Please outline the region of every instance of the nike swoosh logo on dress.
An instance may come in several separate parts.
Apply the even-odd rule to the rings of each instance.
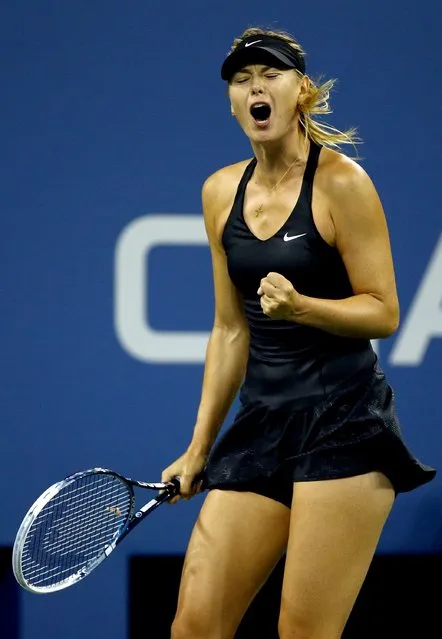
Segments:
[[[283,238],[285,242],[291,241],[292,240],[297,239],[306,235],[307,235],[307,233],[299,234],[300,235],[289,236],[286,232]]]

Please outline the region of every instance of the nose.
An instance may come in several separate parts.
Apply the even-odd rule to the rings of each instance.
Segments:
[[[262,80],[258,77],[255,76],[252,81],[252,83],[251,90],[253,95],[259,95],[263,93]]]

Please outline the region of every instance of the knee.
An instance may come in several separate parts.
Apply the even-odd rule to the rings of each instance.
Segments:
[[[311,633],[311,629],[309,629],[304,620],[286,614],[281,612],[278,623],[278,635],[279,639],[313,639],[313,635]]]
[[[202,635],[198,632],[198,628],[192,624],[183,620],[182,618],[177,617],[174,621],[171,628],[171,639],[201,639]]]
[[[230,639],[231,635],[225,634],[220,626],[215,626],[212,619],[205,613],[197,614],[191,611],[183,611],[177,614],[171,628],[171,639]]]
[[[171,629],[171,639],[204,639],[204,628],[202,628],[202,624],[195,619],[188,615],[178,614],[174,620]]]
[[[342,635],[342,629],[337,627],[341,624],[335,624],[319,619],[315,614],[315,618],[306,611],[283,605],[281,609],[278,624],[278,635],[279,639],[340,639]]]

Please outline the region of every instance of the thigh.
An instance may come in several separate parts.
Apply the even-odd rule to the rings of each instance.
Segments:
[[[375,472],[351,478],[295,483],[283,586],[280,625],[281,637],[307,637],[311,639],[335,639],[340,637],[369,567],[385,522],[393,504],[395,493],[388,479],[380,473]]]
[[[290,519],[290,509],[271,499],[254,493],[217,490],[211,490],[206,498],[191,536],[184,563],[173,636],[189,638],[200,637],[204,639],[232,637],[246,609],[284,552],[287,544]]]

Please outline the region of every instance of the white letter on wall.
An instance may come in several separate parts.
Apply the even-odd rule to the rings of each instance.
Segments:
[[[131,222],[122,232],[117,241],[115,253],[115,330],[120,343],[127,352],[136,359],[150,363],[204,363],[206,347],[209,336],[207,332],[175,331],[157,331],[150,326],[147,299],[149,280],[147,261],[148,254],[155,247],[161,245],[208,245],[202,215],[170,215],[162,214],[142,217]]]
[[[391,364],[401,366],[419,366],[431,341],[434,337],[442,337],[442,235],[441,235],[433,253],[417,293],[408,313],[407,318],[396,342],[389,360]]]

